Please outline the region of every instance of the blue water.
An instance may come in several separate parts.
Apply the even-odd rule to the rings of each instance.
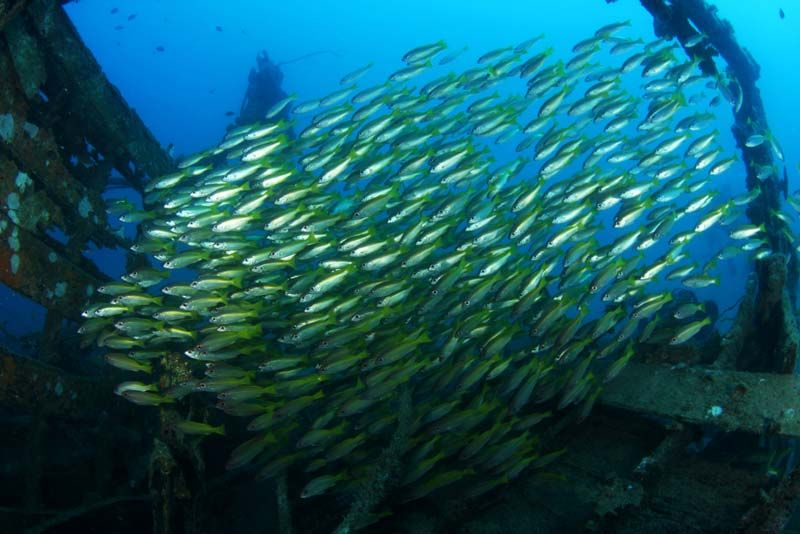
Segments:
[[[563,0],[555,2],[521,0],[467,1],[445,0],[334,1],[284,2],[249,0],[216,1],[210,0],[139,1],[134,4],[94,0],[66,4],[67,12],[106,73],[163,144],[174,143],[178,153],[192,153],[217,143],[231,119],[224,112],[238,110],[257,51],[266,50],[275,62],[288,61],[311,52],[326,52],[283,67],[285,91],[311,98],[329,93],[343,73],[373,60],[378,66],[370,75],[377,81],[399,66],[402,53],[417,44],[445,39],[453,50],[468,45],[473,53],[523,41],[544,31],[550,44],[565,52],[601,25],[630,18],[636,28],[652,35],[652,17],[635,1],[625,0],[610,5],[601,0]],[[792,11],[790,2],[717,0],[721,15],[731,21],[740,42],[749,49],[762,68],[761,89],[770,123],[776,135],[783,141],[788,161],[795,163],[800,157],[797,146],[800,103],[791,90],[800,86],[800,60],[794,50],[800,49],[800,8]],[[787,16],[782,21],[777,14],[781,4]],[[137,18],[128,22],[127,15],[135,13]],[[115,15],[109,13],[114,6],[120,9]]]
[[[453,51],[466,46],[470,49],[450,66],[457,71],[467,69],[482,52],[523,41],[542,32],[560,55],[567,56],[572,46],[602,25],[629,18],[633,26],[626,34],[652,40],[652,17],[635,1],[607,4],[603,1],[571,0],[556,2],[526,1],[386,1],[318,1],[294,3],[239,0],[222,4],[211,1],[187,2],[141,1],[134,6],[95,1],[67,4],[68,13],[107,74],[164,146],[173,143],[177,154],[188,154],[217,144],[234,117],[226,117],[226,111],[238,111],[256,53],[265,49],[272,60],[282,65],[285,92],[298,94],[300,101],[324,96],[336,88],[342,75],[371,61],[377,65],[358,83],[362,88],[381,82],[401,65],[400,58],[406,50],[419,44],[444,39]],[[800,115],[800,104],[787,88],[797,86],[797,69],[787,69],[787,63],[798,61],[787,51],[800,48],[799,22],[790,8],[785,20],[779,19],[777,2],[719,1],[720,15],[730,18],[742,43],[749,48],[762,66],[761,87],[772,129],[782,142],[789,162],[798,160],[796,118]],[[724,286],[697,291],[700,297],[715,299],[723,310],[733,304],[741,293],[749,267],[744,259],[735,259],[723,265]],[[738,165],[715,185],[726,197],[744,192],[743,167]],[[724,102],[717,110],[725,151],[736,151],[729,131],[731,120],[729,108]],[[700,256],[725,237],[725,229],[714,228],[691,245]],[[314,54],[299,61],[291,61],[308,54]]]
[[[235,117],[226,116],[226,112],[238,112],[257,53],[264,49],[283,68],[283,89],[288,93],[298,93],[300,101],[325,95],[338,87],[340,76],[371,61],[377,65],[358,84],[363,87],[376,83],[401,66],[400,56],[414,45],[445,39],[453,51],[467,45],[470,50],[450,66],[457,71],[467,69],[481,52],[520,42],[544,32],[547,44],[555,47],[559,55],[566,56],[573,44],[593,33],[601,25],[630,18],[634,26],[625,34],[652,39],[652,18],[636,1],[624,0],[610,5],[601,0],[523,1],[387,0],[284,2],[241,0],[222,2],[206,0],[116,2],[103,0],[85,0],[66,4],[65,9],[106,74],[163,145],[174,145],[176,155],[189,154],[217,144]],[[794,95],[800,83],[800,61],[794,50],[800,49],[800,10],[787,2],[717,0],[721,16],[731,21],[739,39],[761,66],[760,86],[772,132],[782,142],[790,172],[790,190],[800,187],[798,180],[800,100]],[[716,299],[722,310],[734,303],[742,291],[746,274],[751,268],[744,259],[736,259],[722,267],[723,287],[698,290],[699,297]],[[112,276],[121,274],[124,266],[122,253],[102,250],[87,254]],[[743,191],[743,168],[737,165],[715,187],[728,196]],[[10,321],[11,328],[38,330],[43,311],[35,305],[28,305],[31,321]],[[730,110],[724,102],[718,109],[726,151],[735,151],[729,134]],[[693,244],[699,254],[725,236],[722,229],[715,228]],[[109,197],[135,196],[128,192],[112,191]],[[779,6],[787,13],[783,21],[778,16]]]

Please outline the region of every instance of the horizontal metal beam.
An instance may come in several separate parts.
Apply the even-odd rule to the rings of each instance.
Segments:
[[[701,368],[635,363],[630,363],[615,380],[606,385],[600,400],[605,405],[642,414],[669,418],[692,424],[712,425],[726,431],[742,431],[752,433],[768,432],[800,438],[800,378],[794,375],[712,370]]]
[[[12,221],[0,211],[0,282],[49,309],[57,310],[70,319],[80,320],[81,310],[101,281],[77,266],[57,251],[44,243],[35,236]]]

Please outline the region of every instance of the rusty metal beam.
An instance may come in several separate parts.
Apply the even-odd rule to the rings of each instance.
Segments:
[[[642,414],[664,417],[692,424],[712,425],[726,431],[741,431],[757,434],[767,431],[791,437],[800,437],[800,377],[792,375],[711,370],[710,369],[649,364],[630,363],[618,378],[606,385],[600,400],[605,405]]]
[[[21,171],[12,160],[0,154],[0,210],[9,213],[13,212],[13,217],[20,226],[32,232],[43,231],[51,224],[66,232],[67,223],[60,207],[50,199],[46,192],[36,186],[27,174]]]
[[[57,310],[68,318],[80,320],[80,313],[85,303],[96,287],[101,283],[101,279],[86,272],[57,251],[44,243],[31,233],[15,224],[4,214],[0,213],[0,282],[42,305],[48,309]]]
[[[113,400],[112,388],[110,384],[68,374],[57,368],[32,359],[10,354],[0,349],[0,406],[28,412],[35,412],[45,416],[74,417],[96,417],[98,406],[108,406]]]
[[[134,165],[134,173],[140,180],[143,175],[156,176],[170,172],[174,167],[174,163],[139,117],[137,113],[128,106],[117,88],[109,82],[91,53],[84,44],[77,31],[61,7],[54,2],[46,0],[32,0],[26,11],[42,48],[48,59],[48,88],[62,93],[50,97],[63,98],[69,115],[81,117],[87,138],[108,159],[114,161],[116,168],[123,174],[130,173],[129,166]]]

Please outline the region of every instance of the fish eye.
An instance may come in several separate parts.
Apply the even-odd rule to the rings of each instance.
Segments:
[[[596,284],[592,284],[590,288],[590,289],[592,292],[596,292],[599,289],[597,285]]]
[[[438,289],[434,289],[433,288],[432,293],[434,296],[439,294],[439,290]]]
[[[463,301],[463,305],[465,306],[469,306],[471,302],[469,299],[467,299]]]
[[[355,211],[357,212],[354,212],[353,216],[357,218],[360,217],[360,211]]]

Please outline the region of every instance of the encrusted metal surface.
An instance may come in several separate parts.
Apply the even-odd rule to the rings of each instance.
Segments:
[[[643,414],[669,418],[692,424],[711,425],[727,431],[743,431],[757,434],[767,431],[787,436],[800,437],[800,378],[793,375],[714,370],[676,366],[630,363],[617,379],[606,385],[600,400],[603,404]]]

